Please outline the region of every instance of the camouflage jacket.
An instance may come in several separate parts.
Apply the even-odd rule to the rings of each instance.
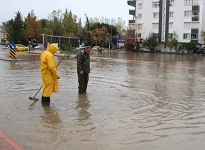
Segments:
[[[85,73],[90,73],[90,55],[85,53],[83,49],[82,51],[79,52],[77,56],[77,73],[80,73],[78,72],[83,71]]]

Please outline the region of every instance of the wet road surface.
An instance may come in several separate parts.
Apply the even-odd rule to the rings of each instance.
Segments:
[[[33,107],[29,106],[32,102],[27,98],[35,95],[41,85],[39,55],[35,55],[25,52],[17,52],[17,58],[21,59],[20,61],[12,62],[0,60],[0,71],[1,77],[0,88],[0,129],[9,136],[26,150],[110,150],[132,150],[136,149],[151,150],[194,150],[205,150],[205,87],[205,57],[202,55],[187,55],[138,53],[111,51],[103,51],[102,53],[94,52],[91,53],[91,71],[87,94],[78,95],[78,88],[76,66],[76,59],[68,57],[63,60],[58,68],[61,77],[59,81],[60,93],[52,94],[50,107],[42,107],[40,101],[36,102]],[[0,57],[8,57],[8,52],[4,49],[0,49]],[[41,90],[36,98],[41,98]],[[55,57],[59,61],[62,57]]]

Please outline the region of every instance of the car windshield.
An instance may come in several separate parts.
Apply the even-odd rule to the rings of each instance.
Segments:
[[[21,46],[22,47],[24,45],[18,44],[15,45],[17,46]]]

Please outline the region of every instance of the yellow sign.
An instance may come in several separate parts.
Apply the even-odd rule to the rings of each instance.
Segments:
[[[9,49],[10,53],[10,58],[14,59],[18,59],[16,58],[16,54],[15,50],[13,50]]]

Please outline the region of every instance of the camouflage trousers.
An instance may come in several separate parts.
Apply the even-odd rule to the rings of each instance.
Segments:
[[[79,94],[85,93],[86,92],[89,79],[89,73],[85,73],[82,75],[81,76],[78,72],[78,82],[79,86],[78,84],[78,90]]]

